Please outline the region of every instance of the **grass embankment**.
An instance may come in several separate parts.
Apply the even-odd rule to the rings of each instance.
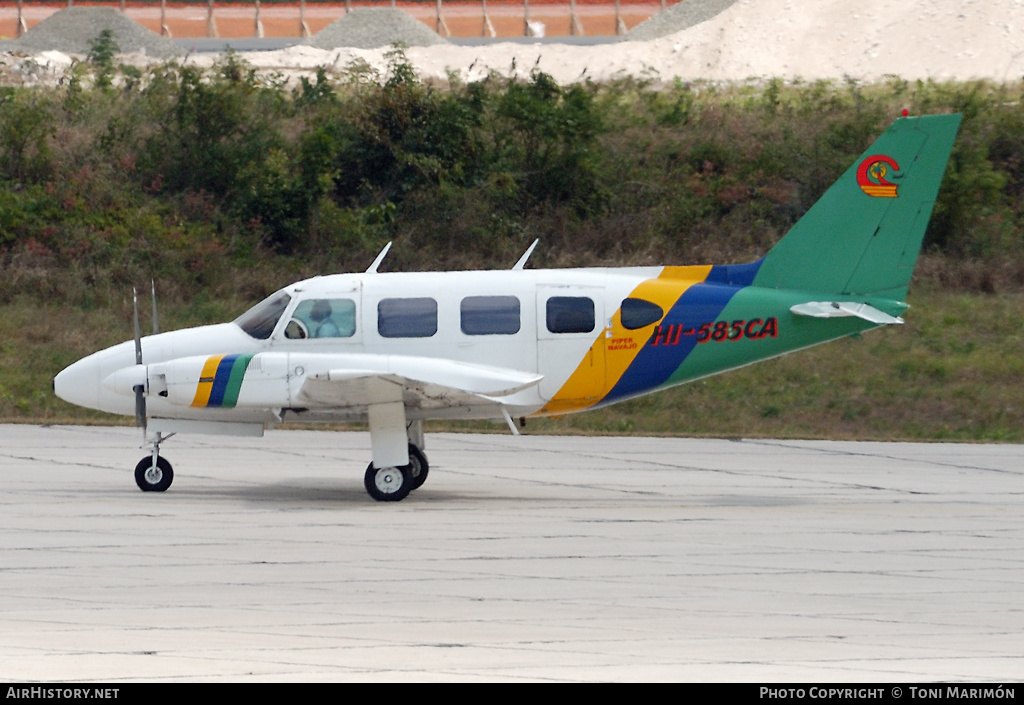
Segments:
[[[748,262],[766,252],[905,107],[913,113],[962,112],[964,119],[925,240],[906,325],[847,340],[592,413],[530,423],[530,431],[903,439],[1024,440],[1021,330],[1024,314],[1024,107],[1021,85],[915,83],[785,85],[777,81],[726,87],[704,84],[651,85],[633,80],[561,87],[541,73],[515,82],[495,76],[476,84],[429,85],[419,81],[398,50],[383,77],[355,62],[341,78],[321,73],[291,90],[278,78],[260,76],[232,55],[209,73],[169,64],[144,71],[115,66],[109,37],[55,89],[0,86],[0,420],[53,422],[110,420],[54,399],[49,380],[65,364],[131,335],[131,286],[147,292],[151,277],[159,284],[164,330],[231,319],[272,291],[303,276],[364,269],[387,240],[396,242],[384,269],[397,271],[508,267],[535,237],[543,239],[531,267]]]

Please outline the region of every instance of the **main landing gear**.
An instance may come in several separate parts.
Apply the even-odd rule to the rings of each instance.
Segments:
[[[402,500],[412,491],[422,486],[428,476],[429,466],[426,457],[416,445],[410,443],[408,446],[409,464],[399,467],[387,467],[375,468],[371,461],[364,476],[364,485],[369,495],[375,500],[396,502]]]

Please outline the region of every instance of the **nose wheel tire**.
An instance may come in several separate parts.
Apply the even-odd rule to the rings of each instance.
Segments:
[[[157,457],[155,466],[151,455],[143,458],[137,465],[135,469],[135,479],[138,486],[142,491],[148,491],[163,492],[169,488],[173,480],[173,470],[171,464],[162,457]]]
[[[406,497],[413,488],[414,481],[411,472],[410,465],[399,467],[389,467],[375,468],[371,462],[364,475],[364,484],[367,491],[372,498],[378,501],[400,501]]]

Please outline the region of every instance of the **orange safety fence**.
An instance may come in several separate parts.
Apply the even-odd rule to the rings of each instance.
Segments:
[[[392,2],[385,1],[317,2],[214,2],[131,2],[80,0],[49,2],[16,2],[5,0],[0,2],[0,37],[15,37],[67,6],[123,8],[127,17],[156,32],[179,38],[299,37],[317,32],[344,15],[348,8],[379,7],[398,7],[443,36],[461,37],[484,36],[498,37],[535,36],[601,35],[622,34],[678,0],[620,0],[616,3],[603,0],[431,0]]]

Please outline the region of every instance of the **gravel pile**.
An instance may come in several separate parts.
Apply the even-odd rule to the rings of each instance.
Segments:
[[[646,41],[656,39],[679,32],[706,21],[714,17],[734,4],[737,0],[682,0],[682,1],[653,16],[646,21],[636,26],[625,35],[624,40],[629,41]]]
[[[161,36],[132,21],[113,8],[70,7],[58,11],[31,29],[22,37],[8,46],[25,52],[58,51],[68,54],[88,54],[92,44],[104,29],[110,29],[121,53],[135,53],[164,58],[183,55],[184,51],[171,40]]]
[[[308,40],[309,45],[322,49],[350,48],[369,49],[390,46],[398,42],[410,47],[449,44],[446,40],[402,10],[390,8],[367,8],[354,10],[321,30]]]

